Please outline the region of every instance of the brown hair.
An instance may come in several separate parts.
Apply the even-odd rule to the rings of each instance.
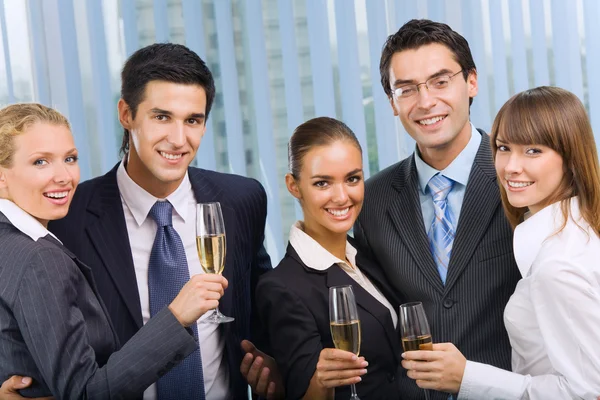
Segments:
[[[16,150],[14,142],[14,137],[22,134],[30,127],[36,123],[46,123],[64,126],[70,129],[69,121],[60,113],[53,109],[37,103],[23,103],[6,106],[0,110],[0,166],[7,168],[11,167],[13,156]]]
[[[571,198],[577,195],[581,215],[597,234],[600,234],[600,170],[596,146],[590,122],[584,107],[579,98],[569,91],[556,87],[542,86],[516,94],[503,105],[495,118],[491,132],[491,143],[494,159],[497,152],[496,139],[521,145],[534,144],[547,146],[559,154],[563,160],[564,176],[560,188],[546,201],[547,205],[560,201],[564,220],[559,232],[565,227],[568,218]],[[502,200],[507,217],[513,227],[522,222],[527,209],[513,207],[508,201],[505,188],[500,184]]]
[[[392,90],[389,78],[389,71],[391,60],[394,54],[406,50],[414,50],[426,45],[437,43],[445,46],[453,53],[455,61],[459,64],[462,70],[465,82],[471,72],[476,72],[476,67],[467,40],[462,36],[451,28],[446,24],[424,19],[412,19],[406,23],[395,33],[388,37],[383,47],[380,62],[380,69],[381,83],[388,98],[392,97]],[[473,98],[469,98],[469,105],[473,103]]]
[[[327,145],[336,141],[344,140],[350,142],[356,146],[362,154],[362,149],[360,144],[354,133],[347,125],[340,121],[333,118],[325,117],[318,117],[307,121],[297,127],[292,135],[288,144],[288,160],[289,170],[295,180],[299,178],[304,156],[314,147]]]

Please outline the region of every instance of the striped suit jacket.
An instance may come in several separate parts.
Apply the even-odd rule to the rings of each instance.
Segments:
[[[119,341],[97,292],[90,269],[50,235],[34,241],[11,224],[4,214],[0,214],[0,382],[15,374],[33,377],[32,387],[20,392],[25,396],[53,396],[57,399],[113,399],[138,397],[146,388],[183,359],[198,346],[190,331],[184,328],[166,307],[116,353]]]
[[[481,131],[482,139],[470,173],[457,228],[445,286],[442,282],[430,251],[418,195],[418,181],[414,155],[378,173],[366,182],[364,206],[353,230],[360,247],[381,265],[391,284],[406,301],[422,301],[428,318],[434,342],[453,342],[468,359],[511,370],[511,348],[503,321],[503,311],[520,277],[514,258],[512,243],[513,233],[502,208],[488,135]],[[424,394],[405,373],[401,379],[401,387],[406,399],[424,399]],[[436,393],[431,398],[448,399],[446,394]]]
[[[226,263],[223,275],[229,280],[229,286],[221,300],[219,308],[226,315],[234,317],[235,321],[219,326],[225,338],[225,356],[229,369],[231,392],[235,398],[247,398],[247,384],[239,371],[243,355],[240,346],[241,339],[253,339],[260,346],[259,326],[254,301],[254,291],[259,275],[271,269],[270,259],[263,246],[266,217],[266,194],[261,184],[253,179],[189,167],[188,174],[197,202],[217,201],[221,203],[227,237],[226,250]],[[79,185],[67,217],[49,224],[49,228],[74,254],[91,268],[101,297],[104,301],[120,342],[124,343],[140,329],[143,323],[134,267],[122,204],[116,178],[117,164],[109,173]]]

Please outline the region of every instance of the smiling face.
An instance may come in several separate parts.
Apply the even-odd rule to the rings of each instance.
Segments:
[[[434,168],[441,170],[451,163],[469,141],[471,130],[469,122],[469,98],[476,96],[478,89],[476,71],[471,71],[465,83],[462,73],[453,77],[446,89],[438,91],[429,90],[423,85],[419,85],[419,91],[416,95],[403,99],[397,99],[393,94],[390,100],[395,115],[399,117],[405,129],[416,142],[423,160]],[[453,75],[460,71],[461,67],[450,50],[442,44],[434,43],[415,48],[398,52],[392,56],[389,71],[390,83],[393,90],[408,84],[418,84],[440,75]]]
[[[121,123],[130,133],[129,153],[127,164],[127,172],[134,182],[156,197],[165,198],[177,188],[185,176],[188,167],[194,158],[206,129],[205,120],[206,98],[205,90],[199,85],[180,84],[162,81],[152,81],[147,84],[144,96],[138,107],[134,118],[128,105],[121,99],[119,103],[119,114]]]
[[[10,167],[0,167],[0,193],[46,226],[49,221],[62,218],[66,215],[80,178],[80,173],[77,161],[77,152],[71,132],[66,126],[38,122],[27,128],[24,132],[13,139],[16,150],[13,155]]]
[[[364,197],[364,185],[361,153],[355,144],[347,140],[339,140],[329,144],[313,148],[304,155],[300,172],[296,180],[289,174],[286,177],[286,183],[291,194],[300,200],[304,216],[304,226],[305,232],[318,241],[322,238],[334,236],[345,236],[352,227],[361,210]]]
[[[496,170],[501,183],[506,191],[508,201],[514,208],[522,208],[527,207],[532,214],[537,212],[549,204],[560,189],[565,175],[562,157],[557,152],[546,146],[540,145],[522,145],[504,142],[500,136],[496,140],[497,148],[495,162]]]

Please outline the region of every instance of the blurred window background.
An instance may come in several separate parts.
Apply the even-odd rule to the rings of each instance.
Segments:
[[[600,35],[600,3],[596,0],[0,0],[0,103],[36,101],[57,108],[70,119],[80,155],[83,180],[106,173],[118,160],[122,131],[115,112],[120,90],[120,69],[128,56],[139,48],[155,42],[173,42],[187,45],[205,60],[216,78],[217,96],[195,164],[200,167],[249,176],[263,182],[269,201],[266,246],[275,264],[282,257],[290,225],[300,216],[298,207],[283,185],[287,166],[287,141],[296,126],[314,116],[332,116],[344,121],[355,131],[364,149],[365,174],[369,176],[411,154],[415,145],[394,116],[382,89],[378,69],[381,49],[386,37],[411,18],[427,18],[447,23],[469,40],[479,74],[479,93],[471,109],[473,123],[488,131],[498,109],[512,94],[538,85],[557,85],[576,93],[586,105],[596,134],[600,133],[600,46],[596,43]]]

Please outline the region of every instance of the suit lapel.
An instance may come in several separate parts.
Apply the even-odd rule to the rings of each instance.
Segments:
[[[120,343],[111,319],[104,303],[99,293],[93,276],[93,272],[91,268],[82,262],[68,249],[51,235],[48,235],[40,239],[49,242],[58,247],[69,257],[70,257],[79,269],[81,271],[97,299],[100,306],[104,314],[113,334],[113,338],[117,344]]]
[[[372,315],[382,326],[397,361],[400,351],[398,343],[398,339],[394,337],[395,333],[390,315],[389,310],[373,297],[337,265],[334,265],[326,270],[327,276],[327,287],[330,288],[334,286],[351,285],[354,293],[357,306]]]
[[[235,258],[236,254],[235,249],[237,228],[236,230],[236,211],[230,206],[222,195],[222,190],[204,177],[201,170],[189,168],[188,173],[197,203],[220,202],[225,225],[226,239],[226,246],[225,267],[222,275],[229,281],[229,287],[225,292],[219,303],[219,309],[224,315],[232,316],[232,311],[233,295],[235,291],[236,272],[235,265]]]
[[[107,269],[138,328],[142,327],[143,321],[135,271],[123,209],[116,178],[117,166],[104,176],[96,194],[92,199],[88,207],[88,211],[97,217],[96,221],[88,225],[86,229],[89,239],[99,254],[103,265]]]
[[[356,263],[359,268],[390,302],[394,308],[397,308],[403,301],[396,291],[390,286],[380,266],[369,258],[364,256],[362,252],[358,252],[356,258]],[[352,244],[352,240],[350,239]]]
[[[423,222],[421,206],[419,201],[417,173],[413,155],[411,158],[400,165],[400,169],[395,175],[392,181],[392,185],[398,193],[398,197],[394,198],[388,210],[390,216],[398,234],[408,249],[416,264],[429,282],[440,293],[444,292],[444,287],[430,251],[429,243]]]
[[[468,263],[483,236],[488,228],[489,224],[501,202],[489,141],[488,134],[482,133],[481,143],[471,170],[457,228],[447,275],[446,290],[450,290]]]

